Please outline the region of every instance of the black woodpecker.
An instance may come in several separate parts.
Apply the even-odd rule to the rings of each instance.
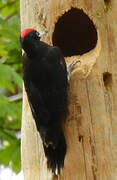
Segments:
[[[41,137],[44,149],[45,155],[47,159],[47,165],[49,169],[51,169],[54,174],[59,174],[64,165],[64,161],[66,153],[67,148],[65,139],[63,131],[63,125],[67,116],[68,112],[68,95],[69,77],[70,71],[77,62],[73,63],[67,68],[64,58],[61,51],[58,47],[49,45],[41,41],[40,42],[40,37],[45,33],[40,33],[33,29],[26,29],[21,33],[20,40],[21,46],[24,51],[23,58],[23,76],[24,84],[30,106],[36,125]]]

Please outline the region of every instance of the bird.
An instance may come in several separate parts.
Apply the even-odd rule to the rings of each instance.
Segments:
[[[70,64],[68,68],[67,67],[64,57],[59,47],[50,45],[42,41],[41,42],[41,37],[48,32],[39,32],[32,28],[28,28],[30,29],[25,29],[21,32],[20,37],[20,42],[21,46],[24,51],[23,58],[23,77],[25,89],[27,94],[28,100],[32,114],[36,124],[37,129],[40,134],[42,141],[44,152],[47,159],[47,166],[53,173],[57,175],[61,173],[61,169],[64,167],[64,163],[65,157],[67,150],[67,146],[64,134],[64,124],[66,119],[68,115],[68,96],[70,73],[71,70],[77,62],[77,61]]]

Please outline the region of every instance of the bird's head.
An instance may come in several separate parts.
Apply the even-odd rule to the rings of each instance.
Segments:
[[[37,41],[40,41],[40,39],[43,35],[47,33],[47,31],[45,31],[39,32],[32,28],[28,29],[24,29],[21,33],[20,37],[20,41],[22,48],[26,51],[27,48],[31,48],[34,47]]]
[[[24,29],[21,33],[20,37],[22,42],[23,42],[25,38],[29,37],[29,38],[34,36],[34,34],[35,36],[37,31],[35,29],[31,28],[29,29]]]
[[[20,38],[22,42],[26,39],[35,39],[33,40],[39,39],[48,32],[46,31],[39,32],[32,28],[29,29],[24,29],[21,33]]]

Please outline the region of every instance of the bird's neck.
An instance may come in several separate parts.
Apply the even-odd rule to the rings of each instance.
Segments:
[[[47,46],[46,44],[45,46],[45,43],[41,41],[38,41],[33,43],[27,44],[25,45],[24,50],[26,53],[28,57],[32,59],[32,58],[35,59],[33,58],[38,59],[39,59],[44,55],[45,51],[45,49],[49,48]]]
[[[39,51],[40,41],[34,41],[36,42],[30,41],[25,41],[22,45],[23,48],[28,57],[32,58],[37,57],[37,56],[39,53]]]

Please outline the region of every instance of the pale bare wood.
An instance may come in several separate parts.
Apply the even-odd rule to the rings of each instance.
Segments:
[[[81,56],[74,56],[65,59],[68,64],[74,60],[80,59],[81,63],[77,65],[73,71],[71,76],[69,98],[69,115],[65,125],[65,135],[67,142],[67,154],[65,160],[65,165],[63,171],[59,177],[51,175],[53,174],[47,170],[42,144],[33,119],[26,96],[25,91],[24,92],[22,126],[22,165],[25,177],[25,180],[51,180],[55,179],[64,180],[117,180],[117,22],[117,0],[105,0],[105,4],[103,0],[47,0],[34,0],[36,1],[28,0],[21,0],[21,23],[22,29],[32,27],[36,28],[38,30],[46,29],[49,33],[43,40],[52,45],[52,34],[54,30],[55,24],[60,16],[62,15],[73,7],[81,9],[91,18],[95,25],[98,32],[98,40],[96,48],[89,52]],[[110,73],[110,80],[108,78],[104,85],[103,75],[106,72]],[[111,80],[112,75],[112,82]]]

